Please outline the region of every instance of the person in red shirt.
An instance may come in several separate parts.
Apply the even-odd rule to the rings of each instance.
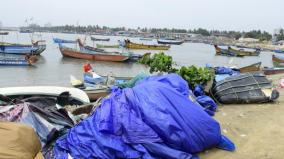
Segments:
[[[85,73],[89,72],[93,72],[93,70],[91,64],[88,62],[84,64],[83,67]]]

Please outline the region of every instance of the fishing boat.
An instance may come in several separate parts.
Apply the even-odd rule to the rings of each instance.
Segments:
[[[280,56],[273,55],[272,58],[273,63],[274,67],[284,67],[284,57],[280,57]]]
[[[94,41],[110,41],[110,38],[99,38],[91,37],[91,40]]]
[[[273,50],[273,52],[278,53],[284,53],[284,50],[279,49],[277,50]]]
[[[266,67],[261,70],[263,71],[265,75],[269,75],[280,74],[284,74],[284,68],[268,68]]]
[[[37,60],[37,57],[35,55],[31,56],[27,55],[27,56],[22,58],[8,57],[0,57],[0,65],[13,66],[30,66],[34,64]]]
[[[246,51],[242,49],[234,49],[230,47],[227,48],[229,49],[224,49],[219,47],[216,45],[214,45],[216,51],[216,55],[231,56],[237,57],[252,56],[258,56],[260,54],[260,50],[258,49],[255,50],[257,51]]]
[[[163,39],[159,39],[157,40],[158,44],[163,44],[176,45],[180,45],[184,43],[184,41],[178,40]]]
[[[129,40],[125,40],[124,43],[120,44],[123,46],[130,49],[137,49],[152,50],[167,50],[171,47],[168,45],[150,45],[140,44],[134,43]]]
[[[129,59],[129,57],[130,56],[117,53],[109,53],[92,51],[87,49],[82,49],[78,50],[65,46],[64,46],[61,44],[59,44],[59,48],[62,55],[68,57],[84,59],[90,60],[101,61],[108,61],[117,62],[121,62],[125,61]]]
[[[33,42],[35,43],[25,45],[25,44],[7,43],[0,42],[0,53],[9,54],[20,54],[24,55],[28,54],[37,55],[41,54],[46,48],[46,46],[45,41],[36,41],[38,42]]]
[[[261,67],[260,69],[261,65],[261,62],[257,62],[259,63],[255,63],[251,65],[239,68],[240,72],[240,73],[255,72],[260,71]]]
[[[68,40],[57,38],[53,38],[54,43],[77,43],[77,41],[75,40]]]
[[[219,46],[215,45],[214,46],[216,51],[216,55],[229,56],[237,57],[241,57],[245,56],[241,54],[232,53],[228,51],[230,50],[221,48]]]
[[[260,52],[260,49],[256,49],[255,51],[247,51],[243,49],[234,49],[230,47],[228,47],[228,51],[233,54],[243,55],[244,56],[259,56]]]
[[[132,52],[122,52],[124,53],[116,52],[109,52],[104,50],[100,48],[97,48],[90,46],[84,44],[81,39],[79,39],[77,40],[79,45],[81,49],[82,50],[86,50],[94,53],[98,53],[99,51],[99,53],[108,54],[119,54],[124,55],[129,57],[127,61],[137,61],[145,55],[136,54]],[[150,53],[145,53],[148,54]]]
[[[0,35],[8,35],[10,33],[8,32],[0,32]]]
[[[96,47],[99,48],[119,48],[119,45],[108,45],[96,44]]]

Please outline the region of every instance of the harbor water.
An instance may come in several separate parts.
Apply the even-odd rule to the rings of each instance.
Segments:
[[[19,86],[51,85],[62,86],[70,86],[70,75],[73,75],[79,79],[81,79],[83,74],[82,66],[87,60],[63,57],[60,52],[57,44],[53,44],[52,37],[60,38],[68,40],[74,40],[78,38],[85,39],[88,45],[95,46],[95,43],[90,40],[90,36],[75,34],[47,33],[38,33],[30,34],[26,33],[10,32],[9,36],[0,36],[0,40],[4,42],[19,43],[27,44],[31,43],[31,39],[38,40],[46,40],[47,48],[39,57],[39,61],[35,65],[30,67],[8,66],[0,66],[0,87]],[[262,62],[262,66],[272,67],[271,52],[261,52],[260,56],[256,57],[242,57],[244,58],[234,57],[216,56],[214,47],[211,45],[196,43],[185,43],[181,45],[172,45],[169,51],[163,51],[167,54],[172,56],[177,66],[176,67],[191,65],[204,66],[208,64],[215,66],[232,66],[241,67],[258,62]],[[142,71],[147,72],[148,68],[140,64],[131,62],[120,63],[116,62],[112,62],[90,61],[95,71],[96,72],[101,75],[106,75],[111,73],[117,76],[134,76]],[[117,44],[118,39],[119,40],[129,39],[134,42],[148,44],[157,44],[156,40],[150,41],[140,41],[139,38],[131,38],[119,36],[109,36],[111,42],[99,42],[97,43],[106,45],[113,44]],[[144,50],[135,50],[109,49],[109,51],[129,51],[134,53],[143,54],[147,52],[156,53],[160,51]],[[79,46],[73,44],[74,48]],[[4,57],[9,55],[0,55]],[[98,38],[102,36],[94,36]]]

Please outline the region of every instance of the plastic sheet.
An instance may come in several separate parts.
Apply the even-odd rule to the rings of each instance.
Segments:
[[[138,81],[134,87],[124,89],[114,88],[110,97],[103,100],[101,106],[89,117],[71,129],[68,134],[56,142],[55,150],[56,158],[64,159],[68,157],[68,152],[74,158],[148,158],[194,158],[193,154],[195,154],[209,148],[217,146],[222,140],[222,138],[219,124],[198,106],[188,99],[189,92],[188,85],[181,77],[175,74],[171,74],[164,76],[149,77],[142,80]]]

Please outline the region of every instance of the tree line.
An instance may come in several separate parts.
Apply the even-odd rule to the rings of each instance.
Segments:
[[[102,30],[107,31],[111,33],[119,31],[137,31],[151,33],[153,34],[161,32],[168,33],[184,33],[199,34],[203,36],[223,36],[238,39],[242,37],[247,38],[253,38],[258,39],[261,41],[268,41],[272,39],[272,35],[269,33],[265,31],[257,30],[247,31],[249,32],[241,31],[231,31],[209,30],[201,28],[191,30],[172,28],[142,28],[138,27],[137,29],[133,29],[122,27],[117,27],[111,28],[111,27],[95,25],[81,26],[77,25],[77,26],[73,25],[57,26],[46,26],[42,27],[38,25],[34,24],[31,24],[27,27],[23,27],[25,28],[29,28],[34,30],[35,31],[40,31],[59,32],[63,32],[84,33],[91,33],[99,31],[97,30]],[[277,40],[284,40],[284,31],[282,28],[279,35],[277,35]]]

